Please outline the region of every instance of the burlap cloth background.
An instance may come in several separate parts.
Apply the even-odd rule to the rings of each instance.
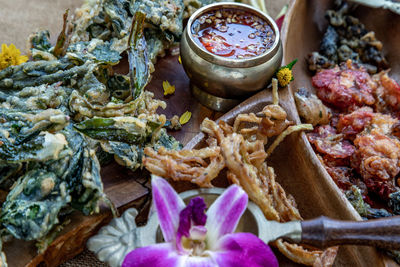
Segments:
[[[62,26],[62,15],[66,9],[70,9],[70,14],[74,13],[73,11],[82,4],[83,0],[0,0],[0,44],[4,43],[9,44],[14,43],[23,53],[27,53],[27,36],[38,29],[49,29],[53,41],[60,31]],[[59,267],[72,267],[85,266],[96,267],[109,266],[98,261],[92,253],[87,250]],[[267,8],[271,16],[275,17],[284,5],[291,0],[267,0]]]

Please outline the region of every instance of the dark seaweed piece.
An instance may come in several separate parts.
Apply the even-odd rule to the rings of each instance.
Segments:
[[[349,46],[345,45],[341,45],[337,50],[337,54],[338,56],[339,62],[345,62],[350,59],[351,60],[354,62],[359,62],[359,54],[358,54],[352,50]]]
[[[132,96],[135,100],[142,92],[144,88],[150,80],[150,70],[149,65],[150,63],[147,52],[147,47],[143,32],[144,22],[146,15],[140,12],[137,12],[134,19],[132,23],[132,27],[131,32],[129,39],[129,46],[130,48],[128,54],[129,65],[130,73],[129,72],[130,77]]]
[[[387,210],[383,209],[379,209],[371,208],[369,204],[366,203],[363,199],[363,197],[360,188],[354,185],[352,185],[350,189],[345,192],[346,197],[352,205],[356,210],[363,218],[374,219],[385,217],[390,217],[394,215],[390,213]]]
[[[381,250],[383,251],[392,258],[399,264],[400,264],[400,251],[398,250]]]
[[[390,208],[391,208],[393,213],[397,215],[400,215],[400,190],[389,195],[389,200],[388,204]]]
[[[308,55],[307,61],[309,69],[309,70],[313,71],[313,72],[321,69],[325,69],[333,67],[336,65],[336,62],[331,60],[317,52],[313,52]]]
[[[339,40],[339,37],[336,31],[333,27],[329,25],[326,32],[325,33],[320,46],[320,53],[322,54],[331,60],[336,61],[337,61],[337,48],[338,50],[337,44]]]

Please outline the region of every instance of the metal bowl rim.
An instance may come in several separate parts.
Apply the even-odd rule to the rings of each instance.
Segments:
[[[236,68],[244,68],[256,66],[265,63],[275,55],[278,51],[281,41],[280,33],[278,27],[275,22],[270,16],[251,6],[246,4],[231,2],[220,2],[204,6],[191,15],[186,26],[185,33],[189,47],[198,55],[205,60],[218,65]],[[201,15],[210,11],[219,9],[218,7],[226,9],[229,8],[238,9],[248,11],[258,16],[267,22],[272,28],[276,37],[273,46],[262,54],[254,57],[242,59],[237,59],[227,58],[213,54],[198,45],[194,40],[191,30],[193,22]]]

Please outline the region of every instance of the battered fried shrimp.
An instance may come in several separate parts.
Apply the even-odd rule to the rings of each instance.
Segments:
[[[146,156],[143,160],[143,164],[151,173],[177,181],[189,181],[203,187],[212,187],[211,181],[218,176],[219,172],[223,169],[225,165],[219,147],[208,147],[198,150],[183,150],[179,151],[167,150],[162,146],[156,153],[152,148],[148,147],[143,150]]]

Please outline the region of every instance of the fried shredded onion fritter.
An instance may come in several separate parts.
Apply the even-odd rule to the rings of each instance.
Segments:
[[[259,206],[267,219],[282,222],[294,220],[302,220],[293,197],[285,192],[281,185],[276,180],[276,176],[273,168],[267,165],[266,159],[283,140],[287,136],[294,132],[313,129],[311,124],[292,125],[293,123],[287,120],[287,114],[279,104],[277,89],[277,84],[273,82],[273,104],[268,105],[259,113],[240,114],[235,119],[232,126],[223,121],[217,123],[207,118],[202,122],[200,128],[207,136],[206,142],[208,147],[198,149],[175,151],[171,151],[161,148],[156,152],[151,148],[144,149],[145,157],[143,161],[145,167],[152,173],[176,181],[189,181],[201,187],[212,187],[212,180],[216,178],[223,169],[227,169],[227,178],[230,182],[241,186],[246,192],[251,200]],[[292,244],[278,239],[273,244],[287,257],[295,262],[311,266],[331,266],[336,255],[337,248],[331,248],[324,251],[312,249],[306,249],[300,245]],[[266,145],[270,137],[276,137],[267,150]]]

